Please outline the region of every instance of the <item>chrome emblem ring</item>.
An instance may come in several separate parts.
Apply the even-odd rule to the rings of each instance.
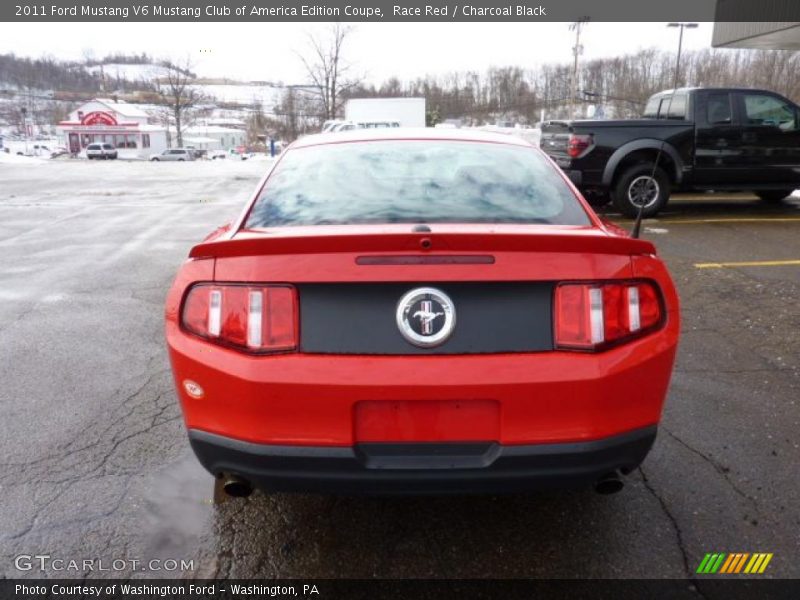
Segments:
[[[430,287],[423,287],[411,290],[402,297],[398,303],[396,311],[396,319],[398,328],[403,337],[413,345],[424,348],[435,347],[445,342],[451,335],[454,329],[456,321],[456,314],[454,304],[447,294],[438,289]]]

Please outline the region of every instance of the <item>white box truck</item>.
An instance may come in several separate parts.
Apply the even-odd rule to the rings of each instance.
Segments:
[[[385,127],[425,127],[426,123],[425,116],[425,98],[366,98],[364,99],[348,99],[345,104],[345,121],[353,124],[358,128]]]

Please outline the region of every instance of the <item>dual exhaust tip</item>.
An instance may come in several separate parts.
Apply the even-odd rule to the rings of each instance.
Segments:
[[[605,495],[609,495],[614,494],[622,490],[624,486],[624,482],[616,472],[610,472],[597,480],[594,484],[594,489],[598,494]]]
[[[250,496],[253,491],[253,487],[250,482],[238,476],[231,474],[222,474],[222,489],[227,496],[237,498],[244,498]],[[594,484],[594,489],[598,494],[605,495],[615,494],[623,489],[624,483],[616,472],[611,472],[598,479]]]
[[[253,487],[250,482],[238,476],[232,474],[224,473],[221,475],[222,483],[222,488],[225,494],[228,496],[236,498],[244,498],[250,496],[253,491]]]

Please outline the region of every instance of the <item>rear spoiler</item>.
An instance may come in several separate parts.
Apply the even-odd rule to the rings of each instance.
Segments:
[[[433,232],[424,234],[409,232],[353,233],[337,233],[317,235],[277,235],[248,233],[241,237],[204,242],[192,248],[189,256],[193,259],[273,255],[337,253],[410,253],[417,254],[447,252],[473,253],[510,252],[534,252],[606,254],[621,255],[640,255],[655,254],[655,247],[650,241],[614,236],[597,229],[576,229],[575,231],[554,233],[542,232],[518,233]]]

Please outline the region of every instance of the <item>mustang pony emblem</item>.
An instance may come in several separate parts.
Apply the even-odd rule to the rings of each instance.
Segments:
[[[422,334],[429,335],[433,333],[433,329],[432,324],[437,317],[444,315],[444,312],[439,311],[435,312],[433,310],[433,303],[429,300],[421,301],[421,310],[417,310],[413,315],[414,318],[419,318],[421,324]]]

